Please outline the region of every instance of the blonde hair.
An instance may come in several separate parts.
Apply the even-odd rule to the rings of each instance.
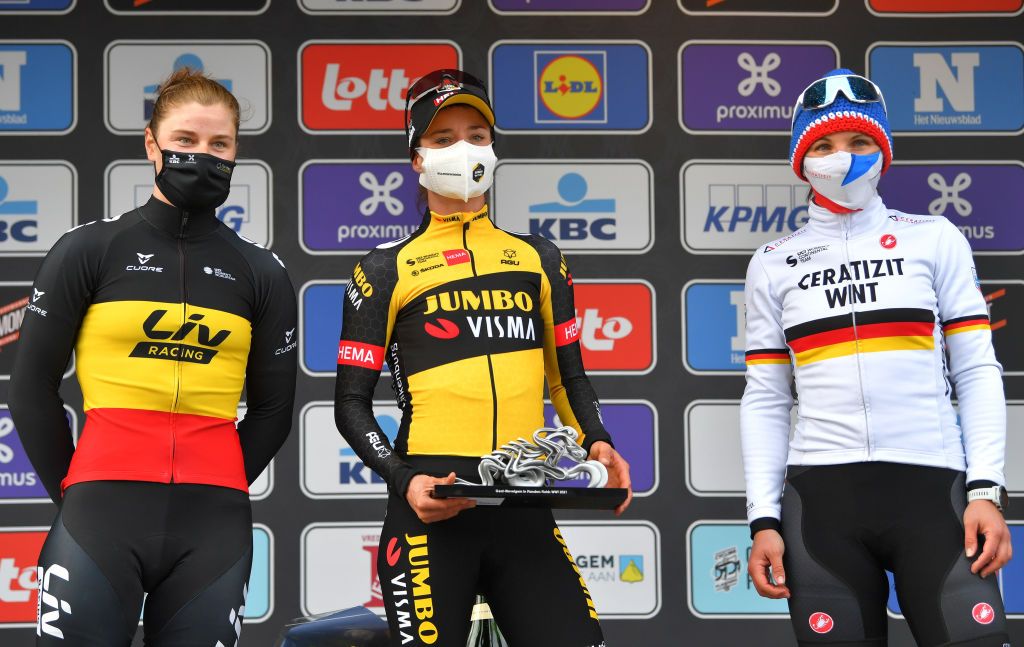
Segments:
[[[207,106],[218,104],[223,105],[233,113],[236,137],[240,123],[240,108],[237,99],[223,85],[202,72],[186,66],[177,70],[159,85],[158,94],[148,126],[155,136],[160,124],[173,109],[187,103],[194,102]]]

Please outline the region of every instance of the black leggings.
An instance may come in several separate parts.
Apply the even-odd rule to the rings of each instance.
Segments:
[[[234,647],[239,637],[252,555],[251,514],[247,493],[216,486],[107,481],[77,483],[66,491],[61,507],[41,552],[39,562],[40,608],[36,646],[128,647],[137,629],[145,590],[145,645],[153,647],[181,647],[199,645]]]
[[[784,564],[791,595],[789,607],[799,646],[830,645],[849,647],[879,647],[887,644],[886,604],[889,590],[885,569],[893,572],[898,599],[918,646],[1001,647],[1010,643],[996,575],[983,578],[970,572],[971,561],[964,554],[963,514],[966,498],[963,472],[947,469],[878,462],[814,467],[789,467],[783,502],[782,521],[785,544]]]

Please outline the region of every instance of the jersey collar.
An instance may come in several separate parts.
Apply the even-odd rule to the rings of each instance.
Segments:
[[[489,215],[488,206],[485,204],[480,210],[472,212],[458,212],[442,215],[428,209],[424,217],[428,225],[436,227],[441,227],[458,226],[464,224],[469,224],[489,222]]]
[[[874,232],[883,225],[888,216],[888,211],[880,196],[876,195],[863,209],[847,214],[837,214],[817,204],[812,199],[808,206],[808,228],[815,232],[828,237],[845,238],[853,238]]]
[[[195,237],[213,232],[220,224],[213,210],[201,212],[189,212],[187,222],[183,228],[183,211],[156,198],[151,196],[148,202],[138,209],[143,219],[154,227],[174,236]]]

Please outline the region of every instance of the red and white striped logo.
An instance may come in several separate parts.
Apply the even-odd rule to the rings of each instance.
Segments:
[[[815,633],[822,634],[829,633],[834,627],[834,623],[832,617],[826,613],[822,612],[815,612],[809,618],[809,626]]]

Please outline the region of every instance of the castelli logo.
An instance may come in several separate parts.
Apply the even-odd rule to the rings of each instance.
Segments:
[[[816,612],[809,617],[809,626],[815,633],[822,634],[828,633],[833,629],[834,625],[832,617],[826,613],[822,612]]]
[[[982,602],[975,605],[972,610],[972,615],[975,621],[983,625],[991,624],[995,618],[995,613],[993,607],[987,603]]]
[[[887,249],[891,249],[895,247],[897,243],[897,240],[895,236],[891,234],[884,234],[880,239],[880,244],[883,248]]]
[[[389,566],[394,567],[400,559],[401,553],[401,548],[398,544],[398,540],[396,537],[392,537],[388,543],[386,551],[386,559]]]
[[[439,318],[436,323],[428,322],[424,323],[424,328],[427,333],[432,336],[439,339],[452,339],[458,336],[460,333],[459,327],[453,322],[447,319]]]

